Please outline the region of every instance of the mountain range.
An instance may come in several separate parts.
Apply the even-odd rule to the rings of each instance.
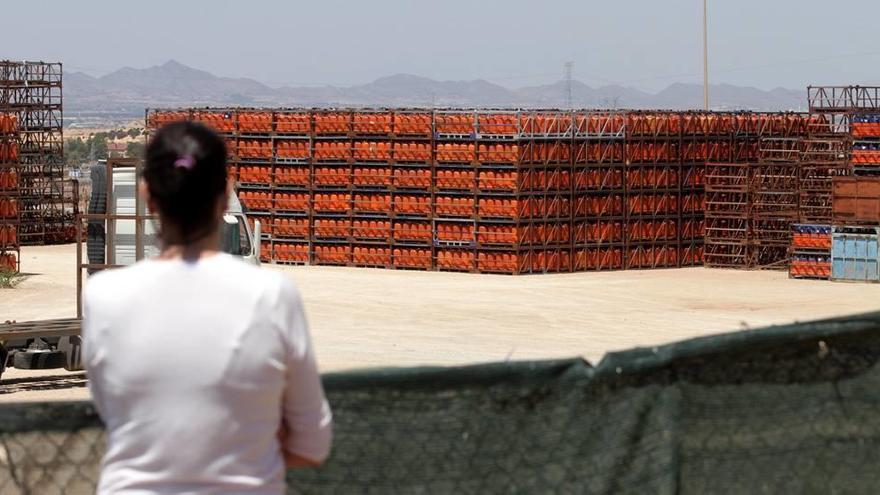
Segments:
[[[383,77],[369,83],[349,86],[295,87],[274,88],[252,79],[220,77],[173,61],[145,69],[124,68],[100,77],[94,77],[81,72],[66,73],[64,81],[65,111],[69,118],[112,117],[142,117],[146,108],[188,106],[352,106],[488,107],[557,108],[567,106],[568,85],[563,81],[542,85],[512,89],[481,79],[462,81],[440,81],[414,75],[400,74]],[[594,88],[576,80],[571,82],[571,99],[573,107],[594,108],[629,108],[696,109],[702,106],[702,85],[675,83],[656,93],[649,93],[635,88],[613,85]],[[726,110],[746,109],[759,110],[802,110],[806,102],[805,91],[780,88],[767,91],[751,87],[718,84],[710,86],[712,108]]]

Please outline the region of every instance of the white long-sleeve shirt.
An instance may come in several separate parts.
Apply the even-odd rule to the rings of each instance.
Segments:
[[[283,494],[285,467],[277,434],[283,418],[288,429],[284,450],[318,462],[328,456],[331,436],[331,417],[318,374],[301,300],[294,286],[280,274],[252,267],[227,254],[216,254],[191,263],[181,260],[146,260],[126,268],[105,271],[90,278],[84,293],[83,354],[94,402],[107,427],[107,445],[98,489],[98,493],[242,493]]]

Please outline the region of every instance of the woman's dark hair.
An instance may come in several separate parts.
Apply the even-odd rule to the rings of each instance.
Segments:
[[[227,182],[226,159],[226,149],[223,139],[204,125],[192,122],[176,122],[161,128],[152,138],[146,149],[146,161],[143,176],[150,194],[157,206],[163,223],[172,225],[162,229],[165,242],[189,244],[210,234],[217,226],[216,212],[218,201],[226,192]],[[172,231],[174,238],[167,238]]]

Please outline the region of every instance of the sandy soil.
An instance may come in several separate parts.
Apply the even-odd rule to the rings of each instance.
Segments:
[[[65,138],[80,138],[84,140],[97,133],[124,130],[128,130],[134,128],[144,128],[145,124],[143,120],[133,120],[127,123],[114,126],[101,125],[97,125],[94,127],[65,127],[64,132]]]
[[[751,272],[689,268],[685,269],[528,276],[521,277],[321,267],[266,267],[282,271],[298,284],[304,298],[322,371],[380,366],[453,365],[511,359],[515,360],[581,356],[595,362],[606,352],[638,346],[650,346],[706,334],[880,309],[880,286],[792,280],[783,272]],[[22,267],[31,276],[16,289],[0,291],[0,321],[11,319],[20,321],[74,316],[76,307],[75,248],[69,245],[23,249]],[[0,385],[0,401],[84,398],[87,394],[81,375],[55,370],[38,373],[9,369]]]

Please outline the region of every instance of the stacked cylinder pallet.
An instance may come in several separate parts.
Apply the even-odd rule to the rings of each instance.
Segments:
[[[18,234],[20,215],[19,149],[18,123],[16,115],[0,113],[0,271],[18,271],[20,258]]]
[[[854,173],[858,175],[875,175],[880,174],[880,115],[874,110],[870,113],[860,113],[852,115],[850,122],[850,133],[852,145],[851,154],[851,161]]]
[[[732,123],[733,115],[690,113],[657,114],[652,112],[630,112],[626,114],[624,134],[624,216],[626,251],[624,258],[625,268],[648,268],[702,264],[704,217],[704,196],[703,177],[705,160],[711,156],[730,152],[729,130],[724,128]]]
[[[16,116],[20,125],[19,139],[18,178],[20,193],[20,218],[18,238],[22,245],[38,245],[71,242],[75,239],[75,217],[78,207],[75,188],[65,168],[63,152],[62,65],[57,63],[0,60],[0,112]]]
[[[724,268],[744,268],[753,266],[753,258],[750,245],[751,192],[752,180],[752,163],[711,162],[706,164],[705,177],[706,202],[705,217],[705,241],[704,262],[706,266]]]
[[[828,279],[831,275],[832,228],[828,225],[794,224],[792,228],[792,235],[790,257],[789,274],[791,278],[810,279]]]
[[[831,200],[822,226],[828,233],[828,245],[822,254],[830,267],[821,278],[845,281],[880,281],[880,272],[877,248],[877,233],[880,226],[880,87],[838,86],[834,87],[809,87],[808,94],[811,115],[821,118],[826,125],[819,127],[815,134],[832,145],[827,146],[833,150],[825,160],[834,164],[828,180],[828,194]]]
[[[263,258],[281,263],[310,263],[516,274],[687,266],[703,264],[705,193],[703,184],[706,161],[757,161],[759,137],[796,135],[803,117],[796,114],[580,111],[506,111],[298,109],[187,109],[148,111],[148,127],[154,129],[168,122],[187,119],[204,122],[227,138],[231,176],[237,181],[239,196],[252,218],[261,219],[265,236]]]
[[[785,268],[788,264],[792,225],[807,218],[814,220],[825,213],[829,197],[812,202],[803,200],[811,194],[803,188],[805,184],[817,184],[821,189],[828,186],[820,181],[825,179],[815,173],[804,175],[803,160],[805,139],[818,121],[808,116],[799,114],[788,114],[772,119],[770,125],[760,125],[744,131],[743,140],[749,143],[750,152],[733,156],[731,161],[706,163],[706,249],[704,258],[705,266],[731,268]]]
[[[794,136],[762,138],[759,143],[759,160],[753,167],[752,203],[753,213],[751,220],[753,259],[757,267],[784,269],[788,267],[788,254],[792,236],[792,225],[800,220],[800,198],[799,183],[803,136],[808,132],[805,128],[797,131]]]

